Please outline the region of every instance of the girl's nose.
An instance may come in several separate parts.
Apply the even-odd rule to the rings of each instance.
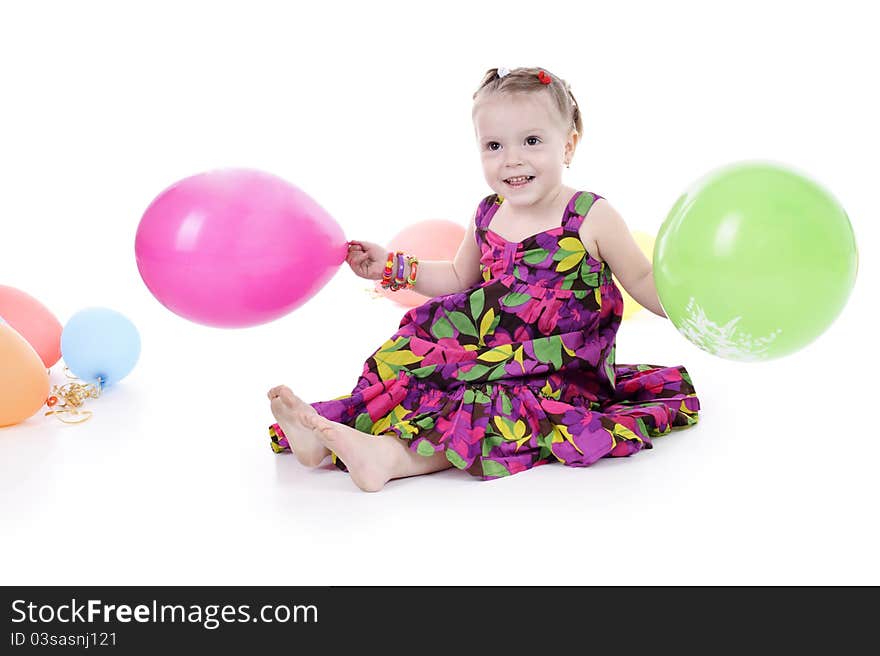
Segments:
[[[510,150],[507,152],[507,156],[505,160],[505,165],[509,167],[516,166],[522,164],[523,159],[520,152],[516,150]]]

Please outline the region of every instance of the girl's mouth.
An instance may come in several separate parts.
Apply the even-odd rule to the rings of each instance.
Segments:
[[[535,176],[515,176],[517,177],[508,178],[503,180],[507,185],[516,188],[524,186],[528,184],[533,180],[534,180]]]

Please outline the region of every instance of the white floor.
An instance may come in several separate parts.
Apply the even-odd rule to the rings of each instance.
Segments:
[[[264,395],[269,386],[285,381],[311,402],[349,392],[365,356],[394,330],[403,310],[386,300],[369,299],[363,283],[345,270],[305,306],[271,325],[240,331],[214,330],[176,318],[143,291],[137,318],[144,344],[141,360],[128,378],[89,405],[95,416],[86,424],[69,427],[41,414],[0,432],[0,582],[17,584],[879,584],[877,512],[877,446],[869,368],[876,365],[876,350],[868,352],[870,325],[867,285],[859,284],[844,314],[823,337],[799,354],[765,364],[744,364],[718,359],[690,346],[669,323],[643,312],[622,325],[618,341],[618,361],[687,365],[704,408],[699,426],[658,439],[655,448],[626,459],[604,460],[585,470],[550,465],[494,482],[481,482],[455,470],[390,483],[380,494],[359,493],[346,474],[329,467],[308,471],[288,455],[274,455],[264,432],[272,419]],[[323,329],[331,319],[351,333]],[[60,366],[54,367],[53,380],[63,382]]]

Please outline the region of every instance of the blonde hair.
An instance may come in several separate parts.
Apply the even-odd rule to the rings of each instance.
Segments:
[[[569,131],[574,130],[580,137],[583,133],[583,124],[578,104],[571,91],[568,82],[550,73],[547,69],[528,67],[512,68],[504,77],[499,76],[497,67],[487,70],[477,90],[473,95],[475,112],[480,100],[489,94],[496,93],[533,93],[547,90]],[[551,82],[547,84],[541,83],[538,74],[542,71],[550,77]]]

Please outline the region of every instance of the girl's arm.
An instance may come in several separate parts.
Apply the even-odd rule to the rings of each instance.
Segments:
[[[475,285],[481,280],[480,263],[480,252],[475,239],[475,222],[471,220],[456,254],[452,261],[423,261],[419,260],[418,269],[414,291],[429,297],[434,297],[463,291]],[[407,274],[409,269],[407,265]]]
[[[652,265],[635,241],[622,217],[605,199],[599,199],[591,209],[581,227],[582,239],[588,221],[591,233],[595,238],[601,258],[607,263],[619,282],[634,300],[647,309],[661,317],[666,317],[659,300],[654,282]]]
[[[474,237],[475,223],[473,218],[469,223],[453,261],[419,261],[414,291],[429,297],[433,297],[455,293],[468,289],[481,280],[480,267],[480,252]],[[367,279],[381,280],[389,249],[377,244],[360,241],[351,241],[349,245],[349,252],[346,260],[356,275]],[[404,275],[408,276],[410,272],[410,265],[405,265]],[[420,253],[405,253],[418,258]]]

